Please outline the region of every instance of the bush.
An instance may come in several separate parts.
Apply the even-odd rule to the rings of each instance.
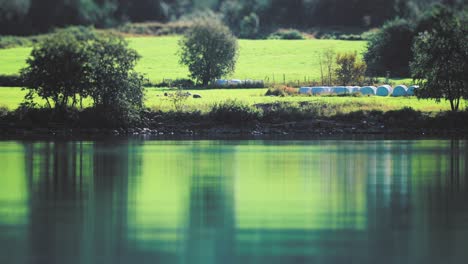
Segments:
[[[100,34],[90,28],[80,27],[73,27],[68,29],[58,31],[43,41],[32,50],[31,56],[27,61],[28,66],[21,71],[21,76],[30,88],[29,98],[38,95],[46,101],[48,106],[59,112],[77,105],[78,101],[88,97],[93,99],[94,107],[101,113],[108,116],[112,122],[121,121],[123,125],[127,124],[130,118],[134,117],[143,106],[143,85],[145,81],[142,76],[136,73],[133,69],[140,56],[133,50],[128,48],[128,43],[121,37],[110,34]]]
[[[179,42],[180,50],[180,63],[187,66],[192,78],[195,79],[204,86],[217,79],[234,71],[238,54],[238,45],[237,40],[227,27],[217,20],[198,20],[194,25],[184,36]]]
[[[0,86],[7,87],[21,87],[23,86],[23,82],[20,76],[14,75],[0,75]]]
[[[266,94],[264,95],[269,96],[279,96],[283,97],[287,96],[296,95],[298,94],[298,89],[296,88],[285,86],[276,86],[278,87],[269,88]]]
[[[27,38],[23,37],[9,36],[0,36],[0,49],[12,48],[20,46],[28,46],[32,45],[32,41]]]
[[[9,110],[6,106],[0,105],[0,117],[2,117],[6,116],[9,112]]]
[[[272,104],[256,105],[263,110],[262,120],[268,122],[279,122],[299,120],[303,118],[310,113],[305,112],[303,108],[296,103],[288,102],[277,102]]]
[[[303,34],[300,31],[292,29],[281,29],[283,30],[279,30],[269,35],[268,39],[272,39],[291,40],[304,40],[305,38]]]
[[[244,17],[241,22],[240,25],[240,37],[245,38],[256,38],[259,31],[260,23],[259,18],[255,13],[251,13],[250,15]]]
[[[180,89],[176,91],[177,92],[167,94],[167,98],[171,103],[174,107],[177,112],[181,112],[184,110],[185,104],[185,103],[187,100],[191,95],[189,92],[185,92],[181,89]]]
[[[409,63],[412,57],[411,47],[412,45],[414,34],[414,27],[410,21],[403,19],[395,19],[384,24],[384,26],[376,33],[371,36],[367,46],[367,50],[364,55],[364,59],[368,66],[368,73],[373,76],[386,76],[388,70],[392,76],[403,77],[409,76]]]
[[[363,83],[365,76],[365,74],[367,67],[365,63],[357,57],[357,53],[355,52],[353,53],[349,53],[337,54],[336,61],[337,67],[335,72],[337,80],[341,85],[355,84],[355,85]]]
[[[227,100],[227,101],[220,103],[214,105],[209,113],[209,117],[213,120],[220,123],[229,124],[236,124],[236,125],[248,123],[257,120],[261,117],[260,111],[244,103],[234,100]]]
[[[383,123],[388,127],[393,127],[397,128],[399,127],[403,128],[414,127],[419,127],[423,124],[425,119],[423,115],[420,111],[417,111],[410,107],[405,107],[404,109],[398,110],[385,112],[383,115]]]
[[[412,77],[418,82],[421,87],[416,94],[420,98],[430,98],[438,100],[444,99],[450,102],[452,111],[458,111],[460,106],[460,102],[462,98],[468,98],[468,29],[452,11],[448,9],[438,9],[437,18],[438,23],[432,28],[431,32],[424,32],[417,37],[413,47],[414,55],[414,59],[411,63]]]

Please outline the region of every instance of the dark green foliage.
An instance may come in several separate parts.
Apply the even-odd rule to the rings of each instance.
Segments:
[[[438,100],[444,99],[449,101],[453,111],[458,111],[461,98],[468,98],[468,28],[466,24],[461,24],[460,20],[451,9],[441,8],[436,12],[436,18],[437,24],[429,31],[422,33],[417,37],[413,47],[414,53],[414,59],[411,64],[412,76],[420,85],[421,87],[416,94],[419,98],[432,98]]]
[[[238,45],[237,40],[226,26],[217,20],[198,20],[179,42],[180,50],[180,63],[184,65],[188,66],[191,77],[195,79],[200,83],[205,86],[216,79],[226,75],[234,71],[238,53]]]
[[[219,123],[240,125],[251,122],[257,120],[262,116],[259,110],[244,103],[234,100],[229,100],[222,103],[216,104],[214,105],[209,113],[209,117],[214,121]]]
[[[341,0],[0,0],[0,34],[29,34],[46,32],[53,28],[71,25],[92,25],[100,27],[107,27],[126,22],[134,22],[157,21],[161,22],[172,21],[205,10],[210,10],[221,14],[225,22],[237,36],[242,32],[241,24],[253,13],[257,16],[264,32],[268,32],[278,28],[302,28],[321,26],[331,26],[362,27],[369,28],[382,25],[386,21],[397,16],[407,18],[416,17],[432,3],[439,2],[456,7],[459,11],[466,7],[467,0],[450,0],[444,1],[434,0]]]
[[[411,46],[413,41],[414,31],[412,23],[410,21],[403,19],[396,19],[386,23],[379,31],[371,37],[368,43],[367,50],[364,55],[364,59],[368,66],[368,71],[371,76],[386,76],[388,70],[391,76],[402,77],[409,75],[409,62],[412,57]]]
[[[127,124],[135,117],[142,107],[143,101],[143,85],[145,80],[133,70],[139,56],[135,51],[128,48],[128,44],[123,38],[110,34],[100,34],[89,28],[78,27],[59,31],[47,38],[32,50],[31,57],[27,60],[28,66],[21,71],[22,80],[28,84],[29,90],[28,99],[32,99],[36,95],[46,100],[48,107],[55,108],[56,112],[66,112],[68,107],[82,106],[81,100],[90,97],[93,101],[96,111],[117,124]]]
[[[0,118],[5,116],[9,113],[9,109],[8,108],[4,106],[0,106]]]
[[[269,88],[266,94],[264,95],[269,96],[278,96],[282,97],[294,95],[298,95],[298,90],[299,89],[286,86],[279,86],[277,87]]]
[[[336,63],[337,67],[335,71],[336,79],[337,77],[337,82],[341,85],[359,85],[363,83],[365,77],[365,73],[367,68],[366,63],[359,59],[356,52],[350,53],[337,54],[336,59]]]
[[[405,107],[404,109],[398,110],[385,112],[382,117],[383,123],[388,127],[400,127],[405,128],[416,127],[420,127],[425,122],[426,118],[420,111],[417,111],[412,108]]]
[[[0,87],[19,87],[23,86],[23,81],[20,76],[14,75],[0,75]]]
[[[250,15],[244,17],[241,22],[240,25],[240,32],[239,36],[243,38],[255,38],[259,32],[260,22],[258,17],[255,13],[251,13]]]
[[[290,29],[282,29],[284,30],[279,30],[269,35],[271,36],[267,37],[270,39],[274,39],[293,40],[301,40],[305,39],[304,35],[299,31],[298,30]]]
[[[85,28],[71,28],[67,30],[61,30],[46,39],[33,49],[31,56],[27,61],[28,67],[20,71],[24,82],[30,86],[30,91],[45,99],[50,107],[64,109],[71,103],[73,106],[77,104],[77,94],[87,98],[89,94],[87,89],[91,80],[89,77],[90,68],[89,62],[92,57],[88,50],[88,44],[97,37],[92,30]]]

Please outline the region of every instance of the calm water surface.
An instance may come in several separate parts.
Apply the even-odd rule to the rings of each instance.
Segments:
[[[84,264],[143,263],[243,263],[468,263],[468,144],[465,140],[371,141],[137,141],[99,142],[42,142],[16,141],[0,142],[0,263]]]

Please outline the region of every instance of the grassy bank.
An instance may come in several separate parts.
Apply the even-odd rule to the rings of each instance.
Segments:
[[[365,41],[315,40],[240,40],[240,53],[235,73],[230,77],[234,78],[266,80],[270,82],[282,83],[284,78],[289,82],[309,80],[320,80],[320,70],[318,60],[318,53],[327,48],[334,47],[338,52],[349,51],[356,51],[360,54],[365,48]],[[160,83],[164,78],[168,79],[187,78],[188,74],[187,69],[179,64],[177,54],[179,37],[145,37],[129,38],[132,47],[139,52],[142,58],[135,70],[145,74],[153,83]],[[25,66],[25,61],[30,52],[31,48],[0,49],[0,75],[7,75],[18,74],[19,70]]]
[[[150,88],[146,90],[145,109],[137,115],[132,123],[116,124],[114,120],[99,110],[91,108],[82,109],[70,109],[66,112],[57,113],[53,109],[43,108],[17,108],[25,92],[17,88],[0,88],[0,134],[43,133],[47,134],[66,133],[114,133],[125,134],[130,133],[173,134],[273,134],[298,133],[307,135],[351,133],[361,134],[372,133],[429,134],[448,133],[465,134],[468,130],[468,111],[457,113],[449,113],[450,105],[445,102],[438,103],[428,100],[419,100],[413,97],[405,98],[378,97],[300,96],[274,97],[265,96],[266,89],[191,90],[186,92],[201,95],[201,99],[187,98],[178,112],[169,95],[165,97],[165,93],[172,94],[174,90],[159,88]],[[467,108],[467,102],[463,101],[463,109]],[[92,106],[88,100],[84,106]]]
[[[277,102],[300,104],[305,102],[323,105],[331,111],[329,112],[346,113],[363,110],[364,111],[378,110],[383,111],[398,110],[407,107],[411,107],[418,111],[434,113],[451,110],[448,102],[443,101],[439,104],[432,100],[419,100],[414,97],[403,98],[385,97],[341,97],[311,96],[268,97],[264,95],[268,89],[218,89],[214,90],[188,90],[189,93],[201,95],[201,99],[188,98],[184,103],[184,110],[189,112],[198,110],[202,112],[208,112],[214,104],[225,101],[230,99],[234,99],[252,106],[260,104],[269,104]],[[170,89],[160,88],[146,88],[145,106],[153,110],[166,112],[174,110],[174,104],[163,94],[174,92]],[[22,101],[26,92],[14,87],[0,87],[0,105],[13,109],[17,108]],[[467,106],[467,102],[463,102],[462,109]]]

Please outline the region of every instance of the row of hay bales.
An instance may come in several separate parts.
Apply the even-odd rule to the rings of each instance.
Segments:
[[[358,87],[360,86],[344,86],[328,87],[324,86],[318,87],[301,87],[299,91],[300,94],[320,95],[333,94],[341,95],[346,94],[360,93],[363,95],[390,96],[396,97],[409,96],[413,96],[415,89],[419,89],[419,86],[414,86],[408,87],[404,85],[399,85],[394,88],[389,85],[383,85],[378,87],[372,86]]]

